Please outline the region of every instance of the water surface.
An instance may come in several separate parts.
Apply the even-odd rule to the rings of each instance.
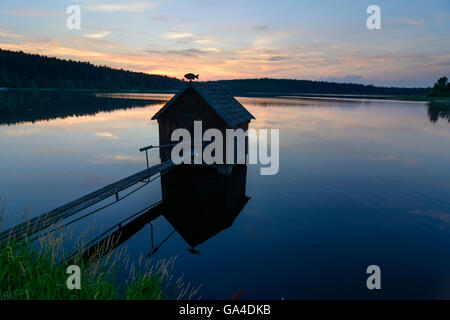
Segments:
[[[230,227],[196,247],[200,254],[196,255],[186,251],[191,247],[179,233],[173,234],[151,259],[177,256],[174,272],[195,284],[202,284],[201,294],[203,298],[228,298],[241,289],[247,290],[241,297],[250,299],[349,298],[450,298],[450,128],[448,112],[422,103],[383,100],[291,97],[281,98],[253,98],[237,98],[257,119],[251,123],[251,128],[280,128],[280,172],[274,176],[259,176],[259,166],[250,165],[247,170],[246,195],[251,198]],[[158,143],[158,124],[149,119],[172,96],[165,94],[113,95],[83,95],[63,93],[57,98],[35,93],[15,94],[2,94],[0,110],[0,194],[6,201],[6,212],[10,223],[29,208],[32,217],[145,168],[145,156],[137,150],[141,147]],[[89,223],[96,232],[105,229],[145,207],[161,199],[161,182],[157,180],[126,199],[79,223],[75,228],[80,231]],[[148,224],[125,243],[133,259],[151,251],[150,230]],[[382,291],[370,292],[365,287],[367,265],[378,264],[382,271]],[[173,230],[172,225],[162,216],[153,221],[155,242],[160,244]],[[157,154],[152,152],[151,163],[158,163]]]

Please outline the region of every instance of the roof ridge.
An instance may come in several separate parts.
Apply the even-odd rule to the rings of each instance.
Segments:
[[[240,102],[236,100],[232,94],[223,85],[213,82],[190,82],[187,86],[166,103],[166,105],[157,112],[152,118],[152,120],[157,119],[187,90],[191,88],[207,102],[207,103],[228,126],[232,128],[236,127],[239,123],[247,122],[255,118]],[[237,117],[240,112],[241,116]]]

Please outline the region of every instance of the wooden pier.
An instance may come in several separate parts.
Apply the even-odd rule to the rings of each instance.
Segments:
[[[140,182],[144,182],[156,174],[165,172],[176,166],[170,159],[160,164],[149,167],[148,168],[121,180],[106,186],[100,189],[82,197],[20,224],[0,233],[0,245],[7,243],[9,239],[21,240],[31,235],[39,232],[62,220],[79,212],[95,204],[112,196],[116,196],[117,201],[119,197],[118,193]]]

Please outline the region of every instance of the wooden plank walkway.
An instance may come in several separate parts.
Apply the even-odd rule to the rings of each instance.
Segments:
[[[68,203],[25,222],[0,233],[0,245],[6,243],[9,238],[19,240],[41,231],[58,222],[78,212],[112,196],[117,194],[121,191],[126,189],[157,174],[173,168],[176,165],[170,160],[151,167],[102,188],[78,199]]]

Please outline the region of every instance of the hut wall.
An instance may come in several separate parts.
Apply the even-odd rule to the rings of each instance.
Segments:
[[[193,140],[194,138],[194,121],[202,121],[202,135],[207,129],[214,128],[220,130],[224,138],[224,164],[225,162],[226,149],[225,132],[228,127],[222,119],[203,98],[199,95],[192,88],[185,91],[165,112],[158,120],[159,130],[159,141],[160,145],[169,145],[174,143],[171,139],[172,132],[176,129],[181,128],[187,129],[190,133]],[[160,156],[162,161],[166,161],[170,159],[171,147],[160,149]],[[248,129],[248,121],[238,125],[235,129],[239,128],[245,131]],[[236,145],[235,147],[235,156],[236,154]],[[247,150],[247,142],[246,147]]]

